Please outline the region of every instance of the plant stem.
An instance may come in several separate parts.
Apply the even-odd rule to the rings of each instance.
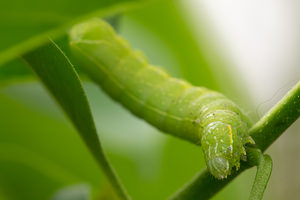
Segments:
[[[186,185],[181,189],[173,196],[169,199],[172,200],[191,200],[200,199],[204,200],[205,199],[209,199],[213,196],[231,181],[241,172],[248,168],[248,166],[243,164],[242,163],[241,168],[237,173],[237,171],[233,172],[233,174],[226,179],[220,180],[216,179],[209,173],[207,169],[197,174],[195,178],[191,180],[191,182]]]
[[[281,101],[277,104],[263,117],[250,129],[250,134],[255,141],[257,147],[263,152],[300,116],[300,82],[298,82],[285,96]],[[205,170],[197,175],[193,180],[177,192],[171,199],[174,200],[185,199],[183,200],[202,199],[208,199],[212,197],[242,172],[247,169],[257,164],[256,160],[257,156],[252,148],[247,148],[247,156],[248,162],[241,162],[241,167],[239,171],[235,172],[225,180],[217,180],[213,178],[207,170]]]
[[[202,200],[211,198],[231,181],[235,178],[242,172],[247,169],[258,164],[258,160],[261,153],[260,150],[253,148],[247,148],[248,161],[246,162],[241,161],[241,166],[239,170],[237,171],[232,171],[232,174],[226,179],[220,180],[216,179],[206,170],[205,170],[201,172],[189,183],[180,190],[173,196],[169,199],[172,200],[189,200],[200,199]],[[260,152],[260,154],[257,153]]]
[[[300,115],[300,81],[275,105],[275,106],[256,123],[250,130],[250,134],[255,141],[258,148],[263,152],[291,125]]]

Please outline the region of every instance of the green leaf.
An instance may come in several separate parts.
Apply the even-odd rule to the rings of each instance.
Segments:
[[[268,183],[269,179],[271,175],[272,169],[272,161],[271,157],[267,155],[263,155],[260,150],[260,153],[258,157],[257,170],[256,176],[253,184],[251,192],[249,198],[249,200],[260,200],[263,198],[264,192]]]
[[[0,34],[0,65],[42,44],[47,42],[47,37],[51,36],[54,38],[65,33],[66,29],[83,18],[88,18],[92,16],[109,16],[135,8],[148,2],[148,0],[103,0],[99,1],[95,0],[79,1],[66,0],[62,1],[58,0],[49,0],[43,1],[29,0],[25,1],[19,0],[15,0],[11,1],[0,1],[0,25],[1,29]]]
[[[98,138],[96,130],[87,99],[78,76],[70,62],[64,54],[55,43],[51,41],[51,42],[39,48],[24,55],[23,58],[38,76],[49,91],[54,97],[71,120],[90,150],[96,160],[121,198],[127,200],[127,196],[116,175],[105,156]]]

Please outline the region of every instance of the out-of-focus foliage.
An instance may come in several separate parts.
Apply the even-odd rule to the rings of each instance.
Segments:
[[[0,182],[4,192],[10,199],[47,199],[58,189],[66,185],[78,182],[87,182],[96,187],[100,184],[102,175],[89,152],[78,135],[65,119],[52,100],[50,102],[48,96],[39,88],[32,84],[23,84],[23,86],[13,87],[9,89],[9,93],[13,93],[14,89],[21,91],[28,91],[27,95],[30,99],[32,107],[24,106],[24,103],[17,102],[7,95],[1,94],[0,102],[0,107],[1,113],[0,117],[1,145],[0,165],[1,171]],[[33,109],[35,103],[40,104],[41,99],[46,99],[43,104],[44,108],[50,109],[48,113],[43,111],[43,109]],[[55,114],[51,110],[55,110]]]
[[[99,1],[95,0],[81,1],[63,0],[65,1],[55,0],[44,1],[30,0],[14,0],[10,1],[0,1],[0,25],[1,29],[0,36],[0,64],[22,54],[31,49],[47,41],[47,37],[61,35],[66,31],[68,27],[76,22],[85,15],[94,16],[92,15],[102,16],[115,14],[119,12],[124,11],[137,6],[146,1],[140,0],[103,0]]]
[[[81,183],[83,184],[79,184],[68,186],[59,190],[55,193],[51,199],[52,200],[91,200],[91,193],[90,188],[88,184],[85,184]]]
[[[104,198],[112,195],[111,189],[103,177],[102,173],[75,131],[54,102],[36,80],[32,82],[32,74],[22,62],[15,60],[0,68],[0,87],[0,120],[0,183],[2,195],[12,200],[31,199],[48,199],[60,188],[73,184],[84,182],[90,184],[93,196]],[[92,84],[86,83],[85,88],[99,133],[103,139],[103,145],[113,165],[133,199],[165,199],[171,195],[205,166],[201,149],[196,146],[172,137],[162,134],[141,120],[134,117],[120,106],[115,103]],[[195,38],[185,21],[184,14],[175,1],[161,1],[124,14],[120,17],[119,28],[119,33],[129,40],[133,47],[141,49],[149,58],[152,63],[164,67],[174,76],[184,78],[197,85],[203,85],[210,88],[220,90],[212,70],[213,66],[203,52],[208,49],[204,46],[199,47]],[[37,35],[58,28],[60,34],[66,30],[65,24],[69,25],[82,15],[98,9],[100,13],[114,13],[118,10],[125,10],[136,1],[119,1],[101,1],[83,5],[68,1],[48,1],[38,3],[31,1],[18,5],[13,13],[19,14],[15,17],[7,11],[0,13],[0,23],[5,23],[5,31],[1,33],[6,39],[0,49],[0,63],[13,57],[43,42],[45,37]],[[251,188],[252,174],[245,173],[218,195],[215,199],[246,199]],[[58,42],[63,49],[68,49],[64,40]],[[24,29],[24,35],[14,34]],[[9,19],[13,22],[9,33]],[[34,36],[30,42],[20,43],[24,41]],[[76,5],[67,11],[69,4]],[[110,5],[116,5],[117,9],[112,9]],[[1,18],[7,14],[7,20]],[[218,59],[218,55],[210,55]]]

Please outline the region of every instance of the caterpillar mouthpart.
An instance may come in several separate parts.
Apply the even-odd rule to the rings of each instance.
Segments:
[[[213,176],[218,179],[222,179],[227,178],[228,174],[229,176],[231,171],[230,172],[229,162],[226,158],[220,157],[215,157],[213,158],[207,162],[207,165],[208,169]]]

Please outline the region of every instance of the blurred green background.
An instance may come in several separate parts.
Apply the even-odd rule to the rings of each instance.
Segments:
[[[69,55],[65,36],[57,31],[51,31],[58,26],[61,33],[69,29],[65,25],[91,12],[108,17],[118,13],[117,30],[135,48],[142,50],[148,57],[152,64],[161,66],[176,77],[185,79],[196,85],[201,85],[224,93],[239,104],[256,120],[255,107],[251,101],[244,82],[235,74],[224,48],[217,45],[215,35],[204,14],[196,20],[202,33],[193,31],[187,10],[182,8],[182,1],[155,1],[126,11],[131,5],[140,4],[135,1],[106,1],[83,5],[76,3],[54,1],[40,5],[33,6],[37,2],[30,1],[15,8],[12,3],[0,3],[6,10],[0,14],[0,24],[6,31],[0,34],[3,41],[1,45],[0,60],[4,63],[0,68],[0,200],[34,200],[49,199],[61,188],[72,185],[84,184],[84,188],[90,188],[93,197],[100,199],[113,199],[112,190],[78,134],[69,121],[51,97],[28,68],[17,58],[6,63],[5,55],[12,58],[19,53],[38,45],[44,40],[34,36],[46,33],[57,37],[57,42]],[[162,133],[131,114],[104,94],[101,90],[81,74],[99,135],[110,160],[133,199],[166,199],[173,194],[205,166],[201,149],[194,145]],[[214,199],[247,199],[254,179],[255,168],[245,172],[218,194]],[[283,154],[272,147],[271,155],[275,154],[274,163],[274,174],[267,189],[265,199],[277,199],[272,194],[277,182],[284,183],[286,188],[293,187],[300,188],[300,182],[288,182],[289,172],[278,173],[277,169],[297,157],[295,149],[293,154],[286,155],[284,160],[277,159],[276,154]],[[44,8],[48,12],[36,11],[40,8]],[[285,197],[294,197],[288,191]],[[18,47],[19,41],[28,41],[29,38],[31,42],[23,42]],[[27,33],[20,36],[16,32]]]

